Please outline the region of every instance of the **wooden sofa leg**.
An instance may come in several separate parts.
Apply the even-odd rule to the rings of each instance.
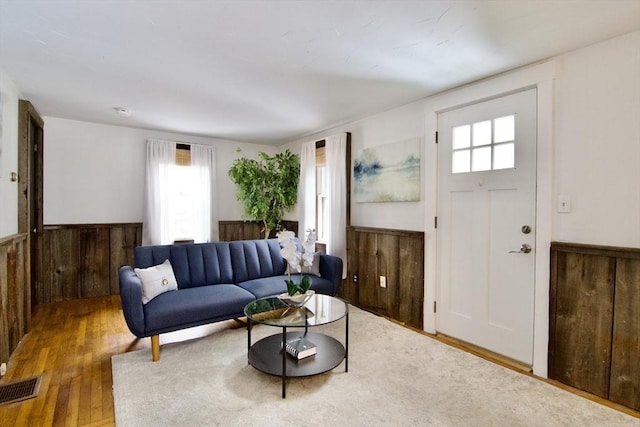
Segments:
[[[152,360],[155,362],[159,360],[160,347],[159,342],[159,335],[153,335],[152,337],[151,335],[152,355]]]

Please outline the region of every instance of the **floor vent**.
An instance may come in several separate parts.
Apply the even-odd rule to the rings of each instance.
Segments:
[[[42,376],[38,376],[24,380],[22,380],[0,385],[0,405],[11,403],[36,397],[38,393]]]

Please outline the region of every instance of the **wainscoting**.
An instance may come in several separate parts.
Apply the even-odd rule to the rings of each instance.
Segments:
[[[133,248],[141,244],[142,223],[116,223],[111,224],[49,225],[44,227],[38,239],[38,251],[40,255],[37,265],[37,280],[35,284],[35,304],[41,304],[50,302],[109,295],[119,293],[118,270],[120,265],[133,265]]]
[[[219,241],[251,240],[264,238],[264,236],[262,231],[263,227],[262,223],[253,221],[238,221],[219,221]],[[298,235],[298,221],[282,221],[282,227],[287,230],[292,231]],[[274,229],[271,233],[270,237],[275,237],[276,232]]]
[[[7,362],[23,336],[27,333],[30,321],[30,291],[29,287],[30,279],[27,234],[18,234],[0,239],[0,361]]]
[[[424,233],[420,232],[349,226],[347,230],[347,278],[343,283],[340,295],[353,304],[407,324],[418,329],[423,329],[424,273]],[[380,276],[385,277],[386,287],[380,287]]]
[[[43,231],[38,237],[39,261],[36,266],[37,278],[34,289],[34,302],[38,304],[84,298],[119,294],[118,270],[121,265],[133,265],[133,248],[141,245],[142,223],[113,223],[111,224],[90,224],[48,225],[43,227]],[[220,241],[226,241],[262,238],[261,233],[262,225],[256,222],[234,221],[221,221],[219,225]],[[283,226],[297,233],[297,221],[284,221]]]
[[[550,314],[549,347],[549,377],[558,381],[640,411],[640,249],[624,248],[553,242],[551,247]]]

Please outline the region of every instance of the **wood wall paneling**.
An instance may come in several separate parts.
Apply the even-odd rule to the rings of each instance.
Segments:
[[[117,227],[110,230],[110,281],[110,294],[119,294],[119,280],[118,275],[112,271],[124,265],[134,265],[134,259],[133,255],[135,246],[140,245],[142,238],[142,227]]]
[[[615,309],[614,315],[610,391],[610,400],[630,407],[640,411],[640,259],[621,258],[617,260],[616,271]]]
[[[553,242],[551,246],[551,259],[549,353],[549,377],[564,383],[640,411],[640,249]]]
[[[262,231],[263,227],[262,223],[254,221],[219,221],[219,241],[226,241],[249,240],[265,238]],[[282,228],[288,230],[292,231],[298,235],[298,221],[282,221]],[[270,237],[275,237],[277,231],[273,230]]]
[[[79,236],[80,228],[67,228],[61,227],[53,229],[44,229],[43,235],[47,237],[43,239],[42,264],[43,269],[42,274],[38,274],[38,288],[42,287],[42,295],[44,299],[37,301],[38,304],[56,301],[62,301],[79,298],[81,293],[80,271],[81,267]]]
[[[142,227],[141,223],[117,223],[113,224],[87,224],[45,225],[37,240],[42,255],[38,261],[35,300],[37,304],[83,298],[111,295],[119,293],[118,268],[122,265],[133,265],[133,249],[141,244]],[[225,241],[254,239],[261,239],[261,224],[256,222],[236,221],[220,221],[219,226],[220,240]],[[298,224],[294,221],[283,221],[283,227],[298,233]]]
[[[81,230],[79,234],[80,257],[80,297],[82,298],[109,295],[111,292],[110,268],[110,229],[101,227]]]
[[[423,329],[424,279],[424,236],[422,233],[405,239],[403,244],[399,246],[399,274],[398,278],[399,290],[399,294],[397,297],[398,305],[398,320],[414,326],[419,329]],[[418,286],[422,287],[420,291],[414,289]]]
[[[613,285],[615,264],[607,257],[566,253],[560,253],[557,259],[558,283],[563,284],[556,289],[556,305],[554,341],[555,357],[552,370],[556,379],[602,397],[608,397],[610,360],[613,295]]]
[[[373,233],[359,232],[355,231],[355,246],[352,253],[347,254],[348,263],[357,258],[358,271],[356,271],[358,292],[357,291],[358,299],[352,302],[366,309],[387,315],[385,308],[380,299],[377,283],[378,279],[377,274],[378,259],[377,244],[377,235]]]
[[[118,223],[114,224],[93,224],[45,226],[38,240],[42,246],[42,256],[39,261],[36,286],[37,294],[36,300],[38,304],[82,298],[111,295],[119,293],[118,268],[122,265],[133,265],[133,248],[141,244],[141,233],[142,227],[140,223]]]
[[[401,266],[400,265],[399,254],[400,240],[398,236],[392,234],[381,233],[377,235],[377,287],[378,301],[382,308],[384,314],[391,318],[399,320],[400,288],[402,285],[399,280]],[[385,277],[386,289],[380,286],[381,277]]]
[[[19,234],[0,239],[0,362],[7,362],[22,338],[27,331],[30,311],[29,296],[29,274],[27,233]]]
[[[424,233],[418,232],[358,227],[347,227],[347,245],[348,275],[339,296],[361,307],[400,321],[417,328],[422,329],[424,290]],[[380,276],[386,277],[386,289],[380,286]]]
[[[357,234],[352,228],[347,228],[346,235],[347,265],[347,277],[342,282],[338,295],[345,300],[352,302],[358,301],[358,292],[357,273],[359,269],[358,266],[358,257],[351,256],[358,246],[357,239]]]
[[[142,223],[116,223],[111,224],[79,224],[43,226],[33,244],[37,245],[39,257],[34,264],[34,292],[31,296],[31,270],[26,232],[0,240],[0,361],[7,361],[28,329],[32,300],[35,305],[84,298],[119,294],[118,270],[121,265],[134,265],[133,249],[142,242]],[[260,224],[241,221],[228,221],[220,223],[221,240],[236,240],[260,238]],[[283,226],[297,233],[297,221],[283,221]]]

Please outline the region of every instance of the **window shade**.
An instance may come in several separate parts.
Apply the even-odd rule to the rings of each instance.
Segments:
[[[190,166],[191,164],[191,153],[189,149],[177,148],[176,151],[176,165],[181,166]]]

